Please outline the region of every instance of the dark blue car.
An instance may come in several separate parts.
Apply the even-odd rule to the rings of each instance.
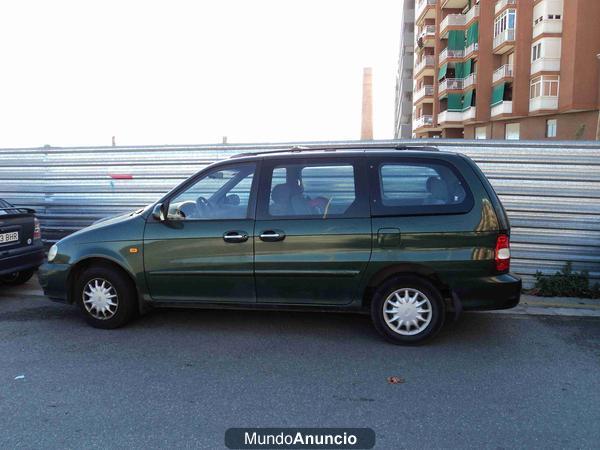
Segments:
[[[18,285],[26,282],[31,278],[35,271],[44,261],[45,255],[41,237],[40,223],[34,215],[34,210],[15,207],[4,200],[0,199],[0,284],[11,285]]]

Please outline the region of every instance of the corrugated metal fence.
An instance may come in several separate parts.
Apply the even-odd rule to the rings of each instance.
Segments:
[[[593,142],[535,142],[434,140],[430,141],[387,141],[371,142],[364,145],[391,144],[434,145],[443,150],[463,152],[473,158],[488,176],[508,211],[513,229],[512,242],[514,259],[513,268],[529,285],[536,270],[553,273],[570,260],[576,270],[588,270],[593,279],[600,282],[600,144]],[[100,218],[131,210],[154,201],[179,182],[212,162],[242,152],[288,148],[293,145],[324,145],[342,147],[356,142],[313,143],[287,144],[168,146],[0,149],[0,197],[18,205],[36,209],[42,222],[44,240],[51,242]]]

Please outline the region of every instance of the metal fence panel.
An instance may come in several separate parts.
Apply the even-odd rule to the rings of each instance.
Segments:
[[[382,145],[431,145],[447,151],[461,152],[473,158],[486,174],[501,198],[510,217],[512,226],[513,270],[522,276],[527,286],[531,285],[536,271],[551,273],[561,268],[569,260],[576,270],[588,270],[593,281],[600,281],[600,144],[595,142],[423,140],[419,141],[382,141],[360,143],[367,147]],[[355,146],[358,142],[310,142],[296,143],[233,145],[99,147],[66,148],[0,149],[0,197],[18,205],[36,209],[41,220],[44,240],[50,243],[103,217],[129,211],[154,201],[175,185],[212,162],[243,152],[284,149],[296,146],[322,145],[334,147]],[[127,175],[131,179],[123,179],[117,175]]]

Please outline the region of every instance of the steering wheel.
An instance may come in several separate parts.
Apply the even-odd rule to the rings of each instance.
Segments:
[[[211,214],[213,208],[206,198],[205,198],[201,196],[197,198],[196,204],[199,210],[202,214],[203,215],[210,215],[210,212]]]

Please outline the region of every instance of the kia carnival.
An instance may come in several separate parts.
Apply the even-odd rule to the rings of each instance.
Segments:
[[[378,332],[392,343],[417,344],[435,335],[441,328],[447,315],[467,310],[507,309],[519,304],[521,280],[510,273],[509,220],[496,194],[478,166],[464,155],[416,147],[395,147],[375,149],[295,149],[240,155],[210,165],[169,192],[156,203],[139,211],[102,221],[62,239],[50,249],[47,262],[40,268],[39,277],[46,295],[55,300],[78,305],[92,327],[118,328],[147,310],[160,307],[325,310],[369,313]]]

